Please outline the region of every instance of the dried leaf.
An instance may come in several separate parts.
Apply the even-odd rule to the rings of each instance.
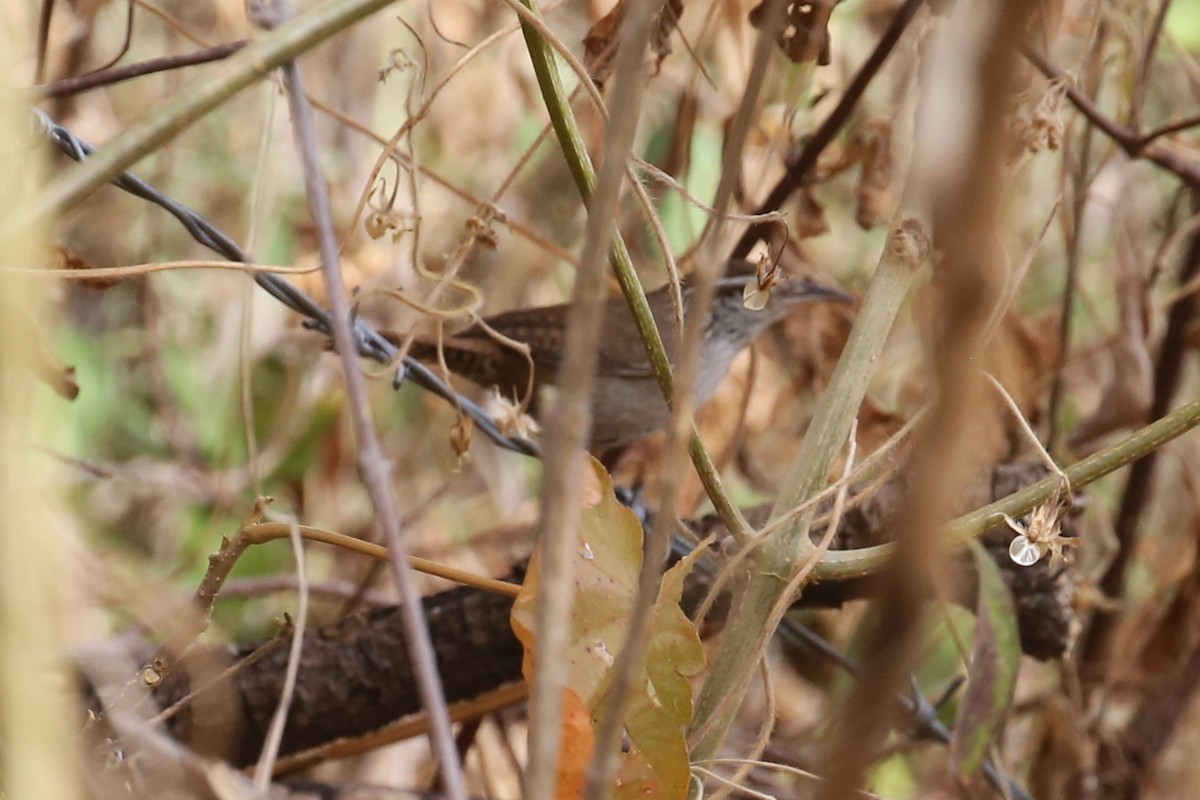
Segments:
[[[1051,557],[1050,566],[1053,570],[1060,566],[1065,557],[1063,553],[1066,547],[1077,546],[1081,543],[1077,537],[1064,535],[1062,520],[1071,508],[1071,501],[1069,495],[1062,497],[1054,496],[1036,507],[1029,517],[1028,526],[1005,514],[1004,519],[1009,528],[1017,534],[1010,546],[1010,556],[1014,562],[1022,566],[1030,566],[1049,553]]]
[[[840,0],[792,0],[788,3],[784,28],[776,37],[776,43],[793,63],[815,62],[822,66],[829,65],[831,58],[828,25],[834,8]],[[761,29],[767,5],[765,0],[749,12],[749,20],[754,27]]]
[[[798,239],[812,238],[827,233],[830,229],[822,206],[816,197],[811,186],[804,186],[800,191],[797,198],[798,207],[792,221],[791,227],[793,235]]]
[[[692,717],[692,691],[688,677],[696,674],[705,666],[703,650],[694,626],[680,608],[684,579],[703,550],[698,548],[664,575],[658,599],[652,614],[650,641],[647,656],[647,684],[631,697],[625,728],[633,746],[623,759],[614,797],[630,800],[649,797],[680,798],[685,797],[690,771],[687,748],[682,732]]]
[[[692,564],[689,560],[674,567],[665,577],[652,616],[645,672],[641,680],[634,682],[625,722],[631,748],[622,755],[616,795],[683,799],[688,784],[689,766],[683,731],[693,711],[689,678],[703,667],[703,652],[694,627],[679,607],[683,576]],[[612,679],[612,668],[624,645],[642,559],[642,526],[632,511],[619,503],[613,494],[611,480],[599,465],[593,462],[601,490],[593,505],[583,510],[575,569],[575,596],[572,608],[568,654],[568,688],[577,695],[595,723],[603,709]],[[539,558],[535,555],[513,610],[513,629],[526,647],[525,677],[532,675],[533,619],[540,588]]]
[[[852,147],[857,153],[863,165],[856,193],[857,202],[856,221],[862,229],[869,229],[886,223],[891,216],[891,190],[894,174],[894,163],[892,155],[892,134],[891,121],[884,118],[875,118],[865,122],[856,130]]]
[[[612,74],[618,41],[617,37],[624,17],[628,0],[620,0],[610,12],[594,23],[583,40],[585,52],[585,64],[594,83],[601,88]],[[656,57],[655,70],[661,68],[662,61],[672,52],[669,39],[677,26],[682,12],[682,0],[667,0],[656,17],[650,40],[650,47]]]
[[[1077,427],[1070,438],[1070,446],[1078,452],[1087,452],[1094,448],[1097,439],[1113,431],[1144,422],[1153,398],[1153,363],[1147,339],[1146,283],[1126,235],[1119,234],[1117,252],[1117,297],[1120,320],[1118,339],[1112,351],[1113,369],[1112,378],[1094,412]]]
[[[449,443],[453,451],[460,460],[468,457],[474,426],[474,421],[464,414],[459,414],[450,432]]]
[[[1026,92],[1020,97],[1007,122],[1011,139],[1009,158],[1013,160],[1025,153],[1036,154],[1044,150],[1058,150],[1061,146],[1064,130],[1062,109],[1067,90],[1071,87],[1072,79],[1064,75],[1039,86],[1037,91]]]
[[[525,405],[508,399],[501,395],[498,389],[494,389],[491,399],[492,415],[497,426],[504,435],[528,438],[532,435],[540,432],[540,426],[534,418],[528,414]]]
[[[1018,625],[1013,600],[1000,574],[995,562],[984,547],[973,540],[971,549],[978,576],[978,592],[975,635],[969,683],[952,732],[950,755],[956,772],[963,781],[972,782],[979,778],[989,748],[999,735],[1012,700],[1021,654]]]

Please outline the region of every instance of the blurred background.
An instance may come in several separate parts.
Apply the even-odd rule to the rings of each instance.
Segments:
[[[41,392],[55,422],[51,451],[68,492],[73,549],[70,621],[78,648],[131,632],[154,639],[165,622],[153,613],[192,594],[223,536],[233,536],[260,493],[305,524],[377,541],[371,506],[361,483],[338,365],[323,339],[236,271],[185,270],[120,281],[62,281],[53,288],[58,322],[47,321],[49,350],[74,373],[78,397]],[[497,2],[398,3],[318,47],[299,61],[318,110],[318,131],[348,283],[370,323],[403,333],[433,329],[419,308],[446,270],[478,289],[482,314],[567,300],[586,216],[554,138],[513,14]],[[1178,277],[1194,232],[1196,208],[1180,178],[1143,159],[1129,158],[1063,99],[1067,84],[1085,91],[1105,114],[1144,131],[1194,115],[1200,103],[1200,16],[1188,1],[1170,4],[1149,74],[1140,65],[1159,4],[1059,1],[1042,4],[1049,38],[1040,47],[1073,79],[1051,83],[1029,69],[1027,93],[1013,100],[1013,141],[1003,243],[1017,299],[1003,321],[995,372],[1060,463],[1070,463],[1146,421],[1169,311],[1197,288]],[[411,552],[486,575],[502,576],[531,550],[540,465],[464,431],[454,407],[408,383],[393,392],[390,371],[363,362]],[[784,266],[862,295],[909,173],[927,49],[944,22],[926,10],[919,15],[822,158],[811,184],[788,206]],[[286,103],[275,78],[242,93],[135,166],[135,173],[212,220],[261,263],[311,268],[317,260]],[[1194,436],[1166,447],[1143,507],[1124,598],[1105,598],[1097,583],[1115,550],[1114,520],[1126,496],[1121,473],[1089,488],[1078,555],[1080,605],[1123,601],[1115,654],[1106,667],[1118,706],[1179,662],[1165,643],[1198,635],[1191,617],[1166,624],[1181,595],[1194,591],[1200,455]],[[700,413],[701,430],[739,505],[772,500],[850,330],[854,308],[807,305],[742,354],[716,397]],[[750,1],[685,4],[667,56],[646,66],[647,93],[634,152],[704,204],[712,202],[725,136],[746,84],[755,36]],[[9,83],[45,85],[119,62],[130,63],[255,36],[240,0],[78,0],[52,4],[42,78],[34,79],[37,4],[8,9],[9,25],[29,33]],[[747,147],[736,204],[743,213],[758,205],[817,126],[829,116],[899,5],[893,0],[852,0],[832,9],[824,64],[774,57]],[[1107,718],[1073,691],[1072,664],[1025,661],[1005,748],[1007,759],[1041,798],[1070,796],[1055,771],[1099,739]],[[63,217],[54,231],[52,265],[82,269],[211,257],[166,213],[109,187]],[[52,117],[97,147],[223,69],[219,61],[38,101]],[[922,349],[928,333],[920,292],[901,313],[859,419],[860,459],[889,439],[929,398]],[[282,541],[249,549],[216,605],[212,641],[249,642],[271,636],[295,602],[292,551]],[[768,753],[800,763],[819,743],[845,679],[823,672],[802,676],[778,653],[778,725]],[[314,588],[314,624],[336,620],[362,586],[377,603],[393,597],[390,576],[356,555],[310,544],[307,569]],[[954,796],[943,749],[897,739],[895,754],[876,768],[871,788],[888,798]],[[505,800],[520,796],[508,748],[524,748],[519,709],[486,722],[470,770],[473,791]],[[1172,797],[1199,785],[1200,714],[1187,691],[1178,699],[1187,706],[1143,796]],[[666,237],[684,271],[709,215],[684,193],[643,171]],[[667,281],[662,255],[637,204],[626,196],[618,221],[647,288]],[[561,2],[543,8],[548,25],[576,54],[608,2]],[[931,622],[919,678],[935,693],[961,668],[941,620]],[[627,452],[613,471],[620,483],[654,489],[662,444],[652,438]],[[415,741],[411,758],[339,767],[366,778],[419,780],[430,768]],[[862,608],[811,617],[827,635],[852,649]],[[1196,395],[1194,322],[1172,346],[1187,353],[1177,398]],[[1197,134],[1186,126],[1155,141],[1182,160],[1197,160]],[[574,103],[595,158],[600,150],[602,122],[581,93]],[[1030,452],[1015,424],[993,448],[996,461]],[[775,796],[806,796],[803,784],[775,776],[750,779]],[[739,744],[748,748],[758,729],[765,699],[751,695]],[[710,509],[697,480],[690,476],[680,511],[687,517]],[[451,286],[431,303],[461,309],[471,297]],[[324,303],[319,272],[290,278]],[[727,253],[745,225],[731,223],[717,251]],[[1069,338],[1061,328],[1068,274],[1071,281]],[[488,401],[476,386],[455,382],[469,396]],[[423,577],[426,592],[451,584]]]

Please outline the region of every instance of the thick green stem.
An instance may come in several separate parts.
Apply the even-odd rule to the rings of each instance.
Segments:
[[[1142,457],[1171,440],[1200,425],[1200,400],[1194,400],[1119,442],[1063,470],[1072,488],[1079,489]],[[1042,480],[988,505],[957,518],[946,526],[942,535],[954,543],[964,542],[1004,523],[1004,516],[1021,517],[1062,490],[1062,479],[1056,474],[1051,474]],[[860,549],[828,552],[814,570],[814,581],[851,579],[878,573],[893,556],[894,547],[891,543]]]
[[[897,313],[906,295],[914,274],[929,249],[919,224],[909,221],[894,229],[872,280],[845,349],[828,386],[817,405],[812,423],[773,511],[773,519],[802,504],[825,485],[834,462],[845,443]],[[761,654],[760,644],[774,609],[798,562],[812,548],[808,533],[814,510],[808,510],[767,538],[751,561],[745,587],[737,597],[710,672],[699,697],[692,726],[694,759],[712,758],[724,738],[741,699],[752,678]]]
[[[586,204],[589,200],[595,185],[596,176],[562,84],[552,48],[535,26],[522,16],[521,25],[535,73],[555,132],[577,187]],[[632,314],[664,397],[669,404],[674,394],[674,383],[670,363],[660,334],[654,320],[643,288],[632,264],[631,257],[618,231],[613,234],[611,264],[616,278]],[[707,492],[723,522],[740,540],[750,536],[750,529],[738,509],[725,492],[717,470],[694,428],[689,445],[689,452]],[[533,14],[537,12],[532,0],[520,0]]]

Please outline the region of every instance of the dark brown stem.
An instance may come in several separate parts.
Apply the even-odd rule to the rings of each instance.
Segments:
[[[1089,124],[1083,135],[1079,158],[1074,170],[1074,190],[1072,199],[1065,282],[1061,301],[1058,337],[1058,358],[1049,396],[1047,446],[1052,450],[1056,449],[1059,433],[1058,413],[1065,389],[1064,370],[1069,358],[1074,311],[1084,216],[1088,195],[1089,179],[1088,175],[1092,152],[1092,128]],[[1102,19],[1089,53],[1092,64],[1098,67],[1106,40],[1106,24]],[[1095,67],[1087,72],[1093,79],[1090,91],[1094,92],[1101,71]]]
[[[49,28],[53,12],[54,0],[41,0],[39,11],[39,17],[36,48],[36,55],[34,81],[40,83],[44,74],[46,54],[48,46]]]
[[[1138,71],[1131,94],[1130,109],[1130,127],[1134,130],[1140,130],[1140,116],[1153,63],[1171,0],[1162,0],[1154,19],[1144,47],[1138,67]]]
[[[1200,113],[1165,125],[1159,128],[1153,130],[1143,135],[1140,141],[1143,148],[1159,138],[1196,127],[1200,125]]]
[[[895,47],[904,31],[925,0],[907,0],[897,11],[875,49],[864,63],[847,88],[840,102],[806,143],[797,157],[788,167],[787,172],[753,214],[765,214],[780,209],[791,194],[804,185],[822,153],[845,124],[869,85]],[[733,251],[734,257],[745,257],[760,239],[765,241],[773,223],[762,222],[752,224],[739,240]]]
[[[413,570],[401,532],[400,519],[391,493],[388,463],[373,426],[364,377],[358,361],[350,301],[346,291],[328,193],[321,171],[311,111],[296,62],[287,62],[282,70],[303,170],[307,198],[316,231],[324,281],[333,320],[334,337],[346,385],[346,393],[357,441],[360,469],[387,547],[393,576],[403,603],[401,611],[407,650],[413,664],[423,707],[429,719],[429,739],[444,776],[447,798],[465,800],[467,793],[461,766],[458,760],[442,685]]]
[[[1122,595],[1126,576],[1135,547],[1138,527],[1149,499],[1159,451],[1155,450],[1132,464],[1113,531],[1119,544],[1114,558],[1100,581],[1100,587],[1105,596],[1117,599]],[[1200,309],[1196,294],[1189,294],[1171,307],[1155,373],[1154,396],[1148,416],[1149,421],[1157,420],[1167,414],[1178,386],[1184,357],[1189,348],[1186,341],[1188,330]],[[1085,679],[1101,680],[1105,670],[1102,666],[1117,624],[1114,612],[1098,610],[1083,640],[1079,661]],[[1191,239],[1178,280],[1182,286],[1200,273],[1200,235],[1194,235]],[[1192,202],[1193,210],[1200,208],[1200,195],[1193,193]]]
[[[73,95],[103,86],[117,83],[155,73],[222,60],[246,46],[249,40],[238,40],[184,54],[165,56],[146,60],[120,67],[95,71],[82,75],[65,78],[48,83],[37,90],[43,98],[55,98]]]
[[[1089,97],[1071,85],[1067,90],[1067,96],[1073,105],[1133,159],[1144,158],[1173,173],[1193,188],[1200,188],[1200,165],[1183,158],[1153,142],[1148,143],[1134,130],[1122,125],[1101,111]],[[1021,50],[1025,58],[1048,79],[1065,78],[1065,73],[1040,53],[1025,45]]]
[[[106,71],[112,67],[126,55],[132,42],[132,37],[135,9],[135,4],[132,0],[128,0],[128,6],[124,36],[122,45],[118,52],[104,64],[93,71]]]

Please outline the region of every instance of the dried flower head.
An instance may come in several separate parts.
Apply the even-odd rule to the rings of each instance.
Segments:
[[[475,424],[472,419],[464,414],[460,414],[450,433],[450,446],[460,460],[467,458]]]
[[[1028,526],[1006,514],[1002,515],[1005,522],[1017,535],[1010,545],[1009,555],[1014,562],[1023,566],[1030,566],[1049,553],[1051,558],[1050,565],[1054,569],[1064,560],[1064,547],[1079,545],[1078,538],[1063,536],[1061,522],[1066,513],[1070,509],[1069,494],[1065,503],[1060,496],[1052,497],[1033,510]]]
[[[529,438],[531,434],[539,432],[540,428],[537,422],[527,413],[525,404],[517,402],[501,395],[498,389],[494,391],[491,401],[493,409],[493,418],[497,426],[505,436]]]

